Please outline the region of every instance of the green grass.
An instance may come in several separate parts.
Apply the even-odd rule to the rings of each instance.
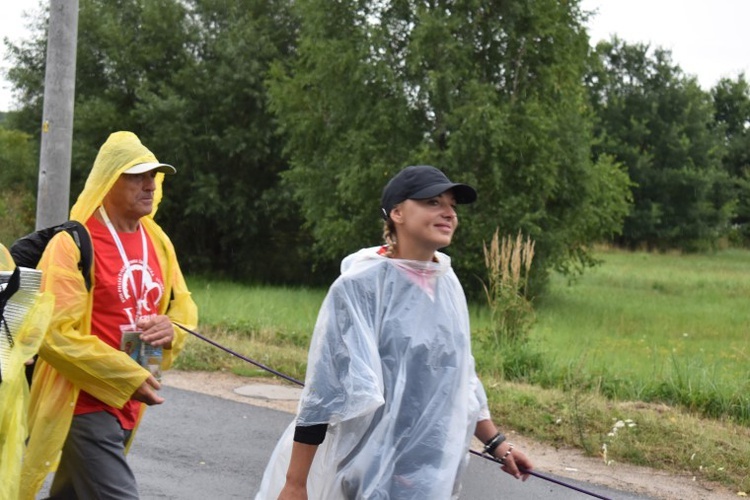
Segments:
[[[748,301],[750,297],[750,251],[729,250],[712,255],[676,255],[633,253],[618,251],[601,252],[598,256],[605,262],[570,285],[562,275],[553,277],[549,293],[537,305],[537,321],[531,337],[541,348],[551,368],[539,378],[553,384],[573,372],[577,379],[596,386],[604,394],[612,397],[680,404],[714,417],[729,416],[750,423],[750,345],[748,341]]]
[[[325,294],[325,290],[277,287],[249,286],[228,282],[209,281],[203,278],[188,279],[188,285],[199,308],[200,323],[231,332],[243,332],[258,340],[268,340],[282,344],[291,344],[306,348],[321,304]]]
[[[535,303],[536,317],[528,345],[497,350],[487,339],[489,314],[484,304],[470,304],[477,367],[488,393],[495,420],[524,435],[559,446],[577,446],[593,456],[602,455],[602,445],[607,445],[607,461],[630,462],[721,482],[739,491],[750,491],[750,346],[748,341],[750,289],[750,251],[729,250],[710,255],[647,254],[608,250],[596,254],[604,263],[571,283],[563,276],[553,276],[548,294]],[[188,282],[200,310],[200,331],[226,346],[293,377],[304,378],[308,343],[325,290],[249,286],[191,278]],[[247,376],[269,375],[205,343],[192,340],[176,363],[177,368],[207,370],[225,369]],[[614,421],[632,419],[635,424],[610,437]]]

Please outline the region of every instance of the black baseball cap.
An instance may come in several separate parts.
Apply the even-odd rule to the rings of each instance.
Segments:
[[[438,195],[448,190],[452,190],[457,204],[464,204],[473,203],[477,197],[475,189],[468,185],[459,183],[453,183],[442,171],[432,166],[421,165],[406,167],[393,177],[384,188],[381,199],[381,216],[387,221],[394,206],[408,199],[427,199]]]

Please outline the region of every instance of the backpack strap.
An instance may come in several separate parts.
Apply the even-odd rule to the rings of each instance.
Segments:
[[[79,222],[75,220],[69,220],[58,226],[57,232],[64,230],[70,234],[80,251],[81,255],[81,259],[79,260],[78,267],[82,274],[85,282],[87,291],[91,291],[91,272],[93,257],[93,247],[90,236],[86,228]]]

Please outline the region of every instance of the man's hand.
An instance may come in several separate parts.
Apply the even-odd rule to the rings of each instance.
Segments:
[[[145,342],[156,347],[162,347],[166,349],[171,349],[174,336],[174,330],[170,318],[165,315],[153,315],[140,318],[137,322],[138,329],[142,331],[140,338]]]
[[[133,394],[130,398],[142,402],[150,406],[163,403],[165,399],[159,396],[155,391],[160,389],[160,383],[151,375],[150,375],[137,390]]]

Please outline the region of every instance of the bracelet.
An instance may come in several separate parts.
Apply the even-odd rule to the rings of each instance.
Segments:
[[[501,443],[505,441],[506,437],[501,433],[498,432],[493,438],[486,442],[483,450],[485,454],[492,455],[494,451]]]
[[[507,451],[505,452],[501,458],[499,458],[500,463],[504,465],[506,460],[509,455],[510,457],[511,452],[514,447],[515,446],[511,443],[509,443],[509,447]]]

